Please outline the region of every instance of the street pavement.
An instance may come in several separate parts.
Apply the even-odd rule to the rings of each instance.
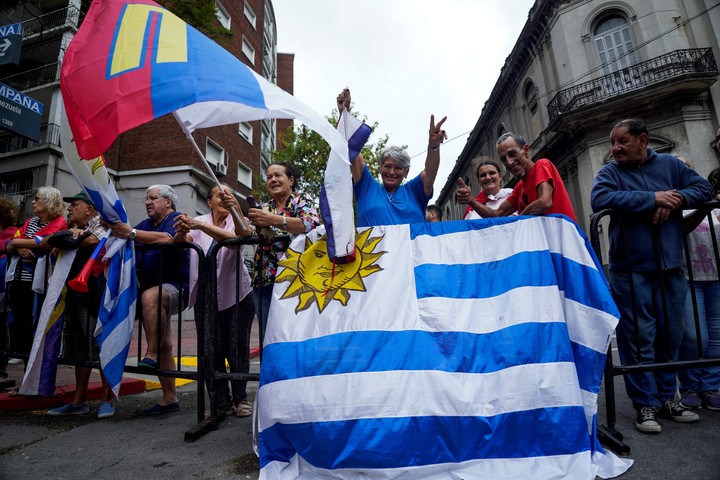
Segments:
[[[138,412],[153,405],[161,396],[153,378],[135,374],[126,374],[127,380],[132,383],[143,382],[145,387],[141,392],[123,395],[115,402],[117,413],[113,418],[96,420],[98,401],[92,401],[90,415],[67,417],[51,417],[31,399],[25,399],[26,409],[5,409],[9,401],[0,393],[0,479],[42,478],[47,479],[106,479],[111,480],[144,478],[171,479],[258,479],[259,465],[253,449],[253,435],[252,418],[227,417],[218,423],[216,431],[211,431],[192,442],[185,441],[186,435],[197,427],[197,410],[196,385],[190,382],[178,388],[181,412],[143,418]],[[700,421],[694,424],[680,424],[661,419],[663,432],[658,435],[643,434],[634,429],[634,412],[625,395],[622,377],[616,377],[617,429],[621,431],[635,461],[633,467],[619,478],[626,480],[647,480],[684,478],[696,480],[720,480],[720,412],[699,411]],[[182,352],[190,357],[195,354],[193,322],[183,322]],[[72,367],[59,367],[58,385],[64,384],[70,392],[73,379]],[[253,403],[258,384],[251,381],[248,385],[249,400]],[[601,394],[599,424],[605,424],[604,398]],[[18,379],[22,372],[21,366],[13,365],[10,374]],[[132,349],[128,365],[136,362],[137,351]],[[259,365],[257,356],[252,362],[251,371],[258,372]],[[253,328],[253,346],[257,345],[257,328]],[[55,404],[61,404],[64,399],[56,397]]]

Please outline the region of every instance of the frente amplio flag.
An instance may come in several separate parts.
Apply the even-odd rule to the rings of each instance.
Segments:
[[[69,46],[63,60],[61,75],[61,87],[67,113],[80,156],[86,159],[93,159],[101,155],[119,134],[168,113],[174,114],[187,134],[195,129],[268,118],[295,118],[320,134],[347,165],[347,145],[325,118],[257,74],[224,49],[170,12],[150,0],[94,0],[81,27]]]
[[[487,479],[590,479],[620,475],[632,464],[602,450],[596,438],[597,401],[610,337],[619,317],[603,275],[582,231],[564,216],[524,217],[377,227],[358,229],[356,261],[343,265],[332,265],[321,230],[297,238],[290,246],[276,279],[265,342],[258,399],[258,441],[262,479]]]

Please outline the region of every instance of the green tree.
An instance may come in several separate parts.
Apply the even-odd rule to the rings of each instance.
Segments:
[[[161,5],[169,10],[189,24],[196,28],[210,38],[218,41],[231,38],[234,34],[229,30],[217,24],[215,0],[155,0]]]
[[[290,128],[279,137],[283,148],[273,152],[273,161],[280,162],[286,161],[294,165],[302,171],[302,178],[300,182],[300,190],[316,202],[319,198],[328,157],[330,152],[330,147],[319,134],[303,125],[298,125]],[[378,178],[379,168],[379,153],[387,144],[390,137],[386,134],[373,143],[368,142],[362,150],[362,155],[366,160],[368,168],[374,177]],[[330,116],[326,117],[329,123],[336,126],[338,119],[338,112],[335,108]],[[263,190],[264,182],[256,182],[260,187],[257,193],[261,198],[267,198]],[[373,132],[377,131],[378,123],[374,122],[371,126]],[[359,116],[364,122],[367,117]],[[354,111],[354,115],[358,116]]]

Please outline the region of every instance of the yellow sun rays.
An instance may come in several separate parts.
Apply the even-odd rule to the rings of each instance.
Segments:
[[[275,282],[290,282],[289,286],[280,298],[284,299],[298,297],[298,304],[295,309],[296,313],[306,310],[315,302],[320,314],[334,299],[346,306],[351,297],[350,291],[367,291],[363,278],[384,269],[375,263],[386,251],[377,252],[373,251],[383,237],[369,237],[373,229],[367,229],[356,238],[357,256],[354,261],[346,264],[334,264],[328,256],[325,236],[313,243],[306,239],[304,253],[288,249],[285,258],[278,263],[285,268],[276,278]]]

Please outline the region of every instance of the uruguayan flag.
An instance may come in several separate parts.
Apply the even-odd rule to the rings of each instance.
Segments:
[[[339,263],[345,263],[355,258],[355,218],[353,206],[353,193],[352,174],[346,163],[338,155],[330,154],[324,177],[319,200],[320,210],[326,230],[328,255]],[[372,132],[371,128],[366,124],[347,112],[342,112],[338,123],[337,130],[347,142],[347,146],[342,147],[348,151],[350,162],[358,156]]]
[[[561,215],[375,227],[358,231],[356,262],[332,266],[321,231],[298,237],[290,246],[277,277],[266,335],[258,400],[258,441],[262,479],[502,479],[590,479],[620,475],[632,464],[603,451],[595,438],[596,406],[609,341],[619,316],[601,271],[584,235],[574,223]]]
[[[137,286],[136,278],[134,248],[133,243],[113,238],[115,244],[119,246],[121,250],[109,257],[109,266],[107,270],[107,283],[98,317],[98,322],[95,334],[100,348],[100,360],[103,372],[115,395],[118,396],[132,335],[136,308]],[[112,245],[108,249],[109,253],[114,249]]]
[[[55,393],[56,381],[57,362],[60,350],[65,310],[65,299],[67,291],[66,281],[77,251],[76,249],[63,251],[59,256],[54,271],[48,280],[47,293],[43,302],[27,366],[19,393],[23,395],[32,395],[51,396]]]
[[[107,282],[102,301],[95,333],[99,345],[101,368],[115,395],[119,395],[124,366],[131,341],[135,314],[136,298],[135,260],[133,243],[122,239],[110,237],[106,244],[106,251],[103,260],[110,260],[106,270]],[[103,157],[99,157],[93,160],[84,160],[79,156],[65,111],[63,114],[61,128],[61,143],[67,166],[82,188],[91,199],[103,219],[109,223],[128,222],[127,213],[108,174]]]

